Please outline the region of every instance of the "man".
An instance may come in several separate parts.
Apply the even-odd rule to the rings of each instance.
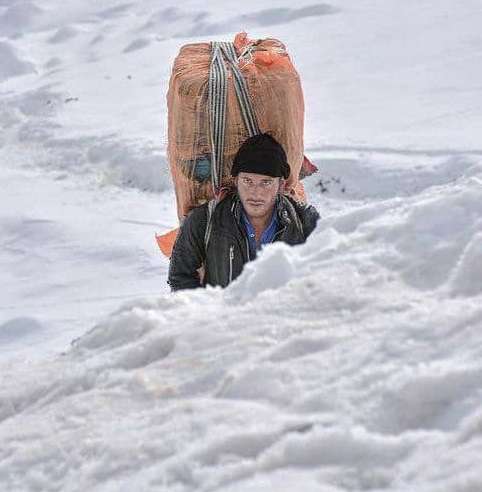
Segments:
[[[300,204],[282,193],[285,181],[291,172],[284,149],[270,134],[261,134],[247,139],[241,146],[234,159],[231,173],[235,180],[236,191],[225,197],[213,208],[214,202],[193,209],[183,222],[172,252],[168,278],[168,282],[173,290],[194,288],[206,285],[218,285],[225,287],[240,274],[245,263],[254,259],[263,245],[276,241],[282,241],[291,245],[303,243],[315,227],[319,216],[314,207]],[[202,266],[205,271],[202,279],[199,271]]]

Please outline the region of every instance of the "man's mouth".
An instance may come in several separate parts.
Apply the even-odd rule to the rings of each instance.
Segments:
[[[264,202],[262,201],[248,201],[248,204],[252,206],[260,206],[264,205]]]

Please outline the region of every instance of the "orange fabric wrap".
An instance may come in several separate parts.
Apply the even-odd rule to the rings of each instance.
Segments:
[[[156,235],[156,240],[159,247],[162,252],[166,257],[170,258],[171,257],[173,246],[180,228],[176,228],[163,235]]]
[[[209,165],[211,150],[208,105],[208,82],[211,59],[211,49],[209,43],[183,45],[174,62],[167,95],[168,117],[168,159],[176,194],[178,216],[181,220],[191,209],[213,198],[210,175],[199,178],[198,168]],[[287,182],[286,192],[301,201],[305,201],[304,193],[299,185],[299,176],[303,161],[304,100],[299,76],[292,63],[284,45],[276,39],[250,40],[244,32],[236,36],[234,43],[238,56],[249,46],[252,51],[240,60],[239,65],[248,87],[248,91],[261,131],[270,133],[284,146],[291,169],[291,174]],[[232,76],[229,72],[228,81],[227,110],[224,153],[223,186],[233,186],[230,171],[235,154],[248,135],[243,122],[234,87]]]

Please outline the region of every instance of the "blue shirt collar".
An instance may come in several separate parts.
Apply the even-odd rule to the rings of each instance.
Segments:
[[[250,221],[243,208],[241,214],[242,221],[245,227],[250,245],[251,252],[253,252],[261,248],[265,244],[271,243],[274,238],[278,228],[278,220],[276,207],[275,207],[269,224],[263,232],[261,236],[258,244],[256,244],[255,230]]]

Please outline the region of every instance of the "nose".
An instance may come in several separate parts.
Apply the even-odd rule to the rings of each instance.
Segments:
[[[256,199],[260,199],[264,198],[264,192],[263,187],[257,184],[254,184],[251,189],[251,196]]]

